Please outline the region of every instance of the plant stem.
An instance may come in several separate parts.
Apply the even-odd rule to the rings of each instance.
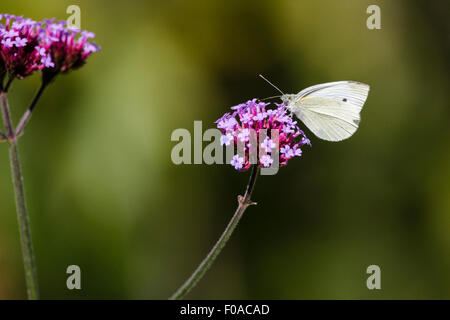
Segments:
[[[23,181],[19,158],[17,141],[14,136],[14,131],[10,115],[6,94],[2,91],[0,94],[2,111],[6,128],[8,133],[9,149],[10,159],[15,196],[21,244],[26,282],[28,299],[34,300],[39,298],[37,276],[34,258],[30,228],[26,205]]]
[[[6,85],[3,91],[5,92],[9,92],[8,91],[14,79],[14,77],[9,77]]]
[[[39,295],[37,275],[33,250],[29,219],[27,212],[22,174],[19,159],[17,141],[10,142],[10,149],[9,147],[12,173],[14,188],[15,192],[16,204],[20,234],[23,259],[26,281],[28,299],[33,300],[39,299]]]
[[[9,107],[6,95],[6,92],[1,91],[3,92],[0,92],[1,106],[6,132],[7,139],[8,138],[12,138],[14,135],[14,131],[11,119]]]
[[[47,85],[47,83],[43,81],[38,91],[32,101],[29,107],[25,113],[22,117],[19,123],[15,132],[15,137],[19,137],[28,123],[31,117],[33,111],[38,101],[45,89]]]
[[[248,206],[257,204],[250,200],[251,195],[259,172],[259,168],[257,165],[253,165],[252,171],[250,177],[244,196],[239,196],[238,199],[239,204],[233,216],[222,235],[212,249],[191,276],[186,281],[169,299],[172,300],[178,300],[183,298],[199,281],[210,267],[226,244]]]

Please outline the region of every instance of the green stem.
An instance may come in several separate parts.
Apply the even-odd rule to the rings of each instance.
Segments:
[[[239,196],[238,199],[239,204],[237,209],[222,235],[212,249],[191,276],[186,281],[169,299],[172,300],[178,300],[183,298],[198,282],[203,276],[215,260],[229,239],[248,206],[256,204],[251,201],[250,199],[257,177],[259,173],[259,169],[257,165],[253,165],[251,175],[244,196]]]
[[[11,118],[9,107],[7,99],[6,92],[1,91],[0,94],[1,104],[1,108],[5,126],[6,132],[6,137],[9,139],[13,137],[14,137],[14,131],[12,123]]]
[[[0,95],[2,112],[9,140],[9,150],[13,184],[15,193],[16,207],[18,219],[23,260],[24,265],[28,299],[32,300],[39,299],[38,284],[30,229],[29,218],[27,212],[22,174],[20,165],[17,141],[14,136],[14,129],[11,120],[6,94],[3,91]]]
[[[45,89],[47,85],[47,83],[43,82],[42,83],[37,93],[33,99],[29,107],[24,114],[19,122],[15,132],[15,136],[18,137],[22,134],[26,126],[30,120],[32,115],[32,113],[38,101]]]
[[[13,181],[15,193],[16,204],[20,234],[23,259],[26,281],[28,299],[33,300],[39,299],[38,285],[37,276],[30,229],[29,218],[27,212],[22,174],[19,159],[17,141],[12,141],[9,148]]]

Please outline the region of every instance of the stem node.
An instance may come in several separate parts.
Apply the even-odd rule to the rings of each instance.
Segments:
[[[240,195],[238,197],[238,202],[240,206],[246,206],[257,205],[257,203],[250,200],[251,199],[246,199],[244,196]]]

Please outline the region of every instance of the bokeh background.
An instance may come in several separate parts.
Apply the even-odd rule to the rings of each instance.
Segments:
[[[349,79],[371,84],[371,91],[363,112],[360,130],[350,139],[340,143],[321,142],[306,130],[314,146],[305,149],[303,158],[292,161],[276,175],[259,178],[253,198],[259,205],[248,210],[228,245],[201,282],[186,298],[200,299],[450,299],[450,183],[449,34],[448,11],[444,1],[311,0],[251,1],[67,1],[1,0],[1,12],[21,14],[37,20],[53,17],[67,19],[66,8],[75,3],[81,7],[81,27],[95,32],[102,51],[92,56],[85,67],[59,79],[46,91],[20,144],[42,299],[166,299],[183,283],[217,240],[237,206],[236,196],[244,191],[249,172],[241,173],[226,165],[174,165],[171,161],[171,132],[178,127],[193,130],[193,120],[202,120],[205,130],[231,106],[255,97],[267,97],[277,93],[257,76],[261,72],[286,92],[297,92],[312,84]],[[6,144],[0,145],[0,299],[25,298],[22,262]],[[38,74],[29,79],[15,82],[9,97],[16,120],[23,112],[40,84]],[[66,268],[73,263],[82,269],[82,291],[66,289]],[[382,290],[366,289],[366,268],[373,263],[381,267]],[[382,30],[367,30],[367,7],[371,4],[380,5]]]

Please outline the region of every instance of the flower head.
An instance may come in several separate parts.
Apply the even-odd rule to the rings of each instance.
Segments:
[[[301,147],[305,144],[310,145],[310,142],[294,120],[289,116],[284,104],[275,104],[277,109],[265,109],[270,105],[254,99],[230,108],[233,113],[227,113],[216,121],[217,127],[222,131],[221,144],[229,146],[232,141],[236,147],[239,143],[244,145],[244,154],[235,154],[230,164],[237,170],[242,171],[246,170],[251,166],[250,159],[250,153],[257,146],[262,152],[257,164],[261,167],[270,167],[274,161],[271,155],[276,148],[279,148],[279,162],[280,166],[286,165],[289,159],[302,155]],[[270,133],[273,129],[278,130],[278,145]],[[258,142],[262,129],[268,134]],[[252,130],[255,134],[256,142],[251,137]]]
[[[40,41],[51,59],[44,60],[45,66],[43,70],[44,79],[50,80],[59,73],[66,73],[79,68],[85,64],[87,59],[91,54],[101,49],[94,43],[88,40],[95,37],[94,33],[86,31],[82,31],[67,25],[66,21],[60,21],[54,22],[54,18],[50,20],[45,20],[45,27],[40,35]]]
[[[22,79],[30,75],[35,71],[42,70],[45,81],[49,81],[55,77],[58,73],[65,73],[78,68],[85,64],[86,60],[91,54],[101,49],[94,43],[89,41],[96,36],[92,32],[84,31],[68,26],[65,21],[54,22],[54,19],[47,19],[42,22],[38,22],[8,14],[0,14],[0,81],[8,74],[12,78],[18,78]]]
[[[12,78],[17,78],[22,79],[45,67],[45,62],[41,53],[42,46],[39,40],[39,35],[42,31],[42,24],[25,18],[7,14],[2,14],[0,17],[0,79],[3,79],[7,73]],[[48,59],[50,57],[44,56]]]

